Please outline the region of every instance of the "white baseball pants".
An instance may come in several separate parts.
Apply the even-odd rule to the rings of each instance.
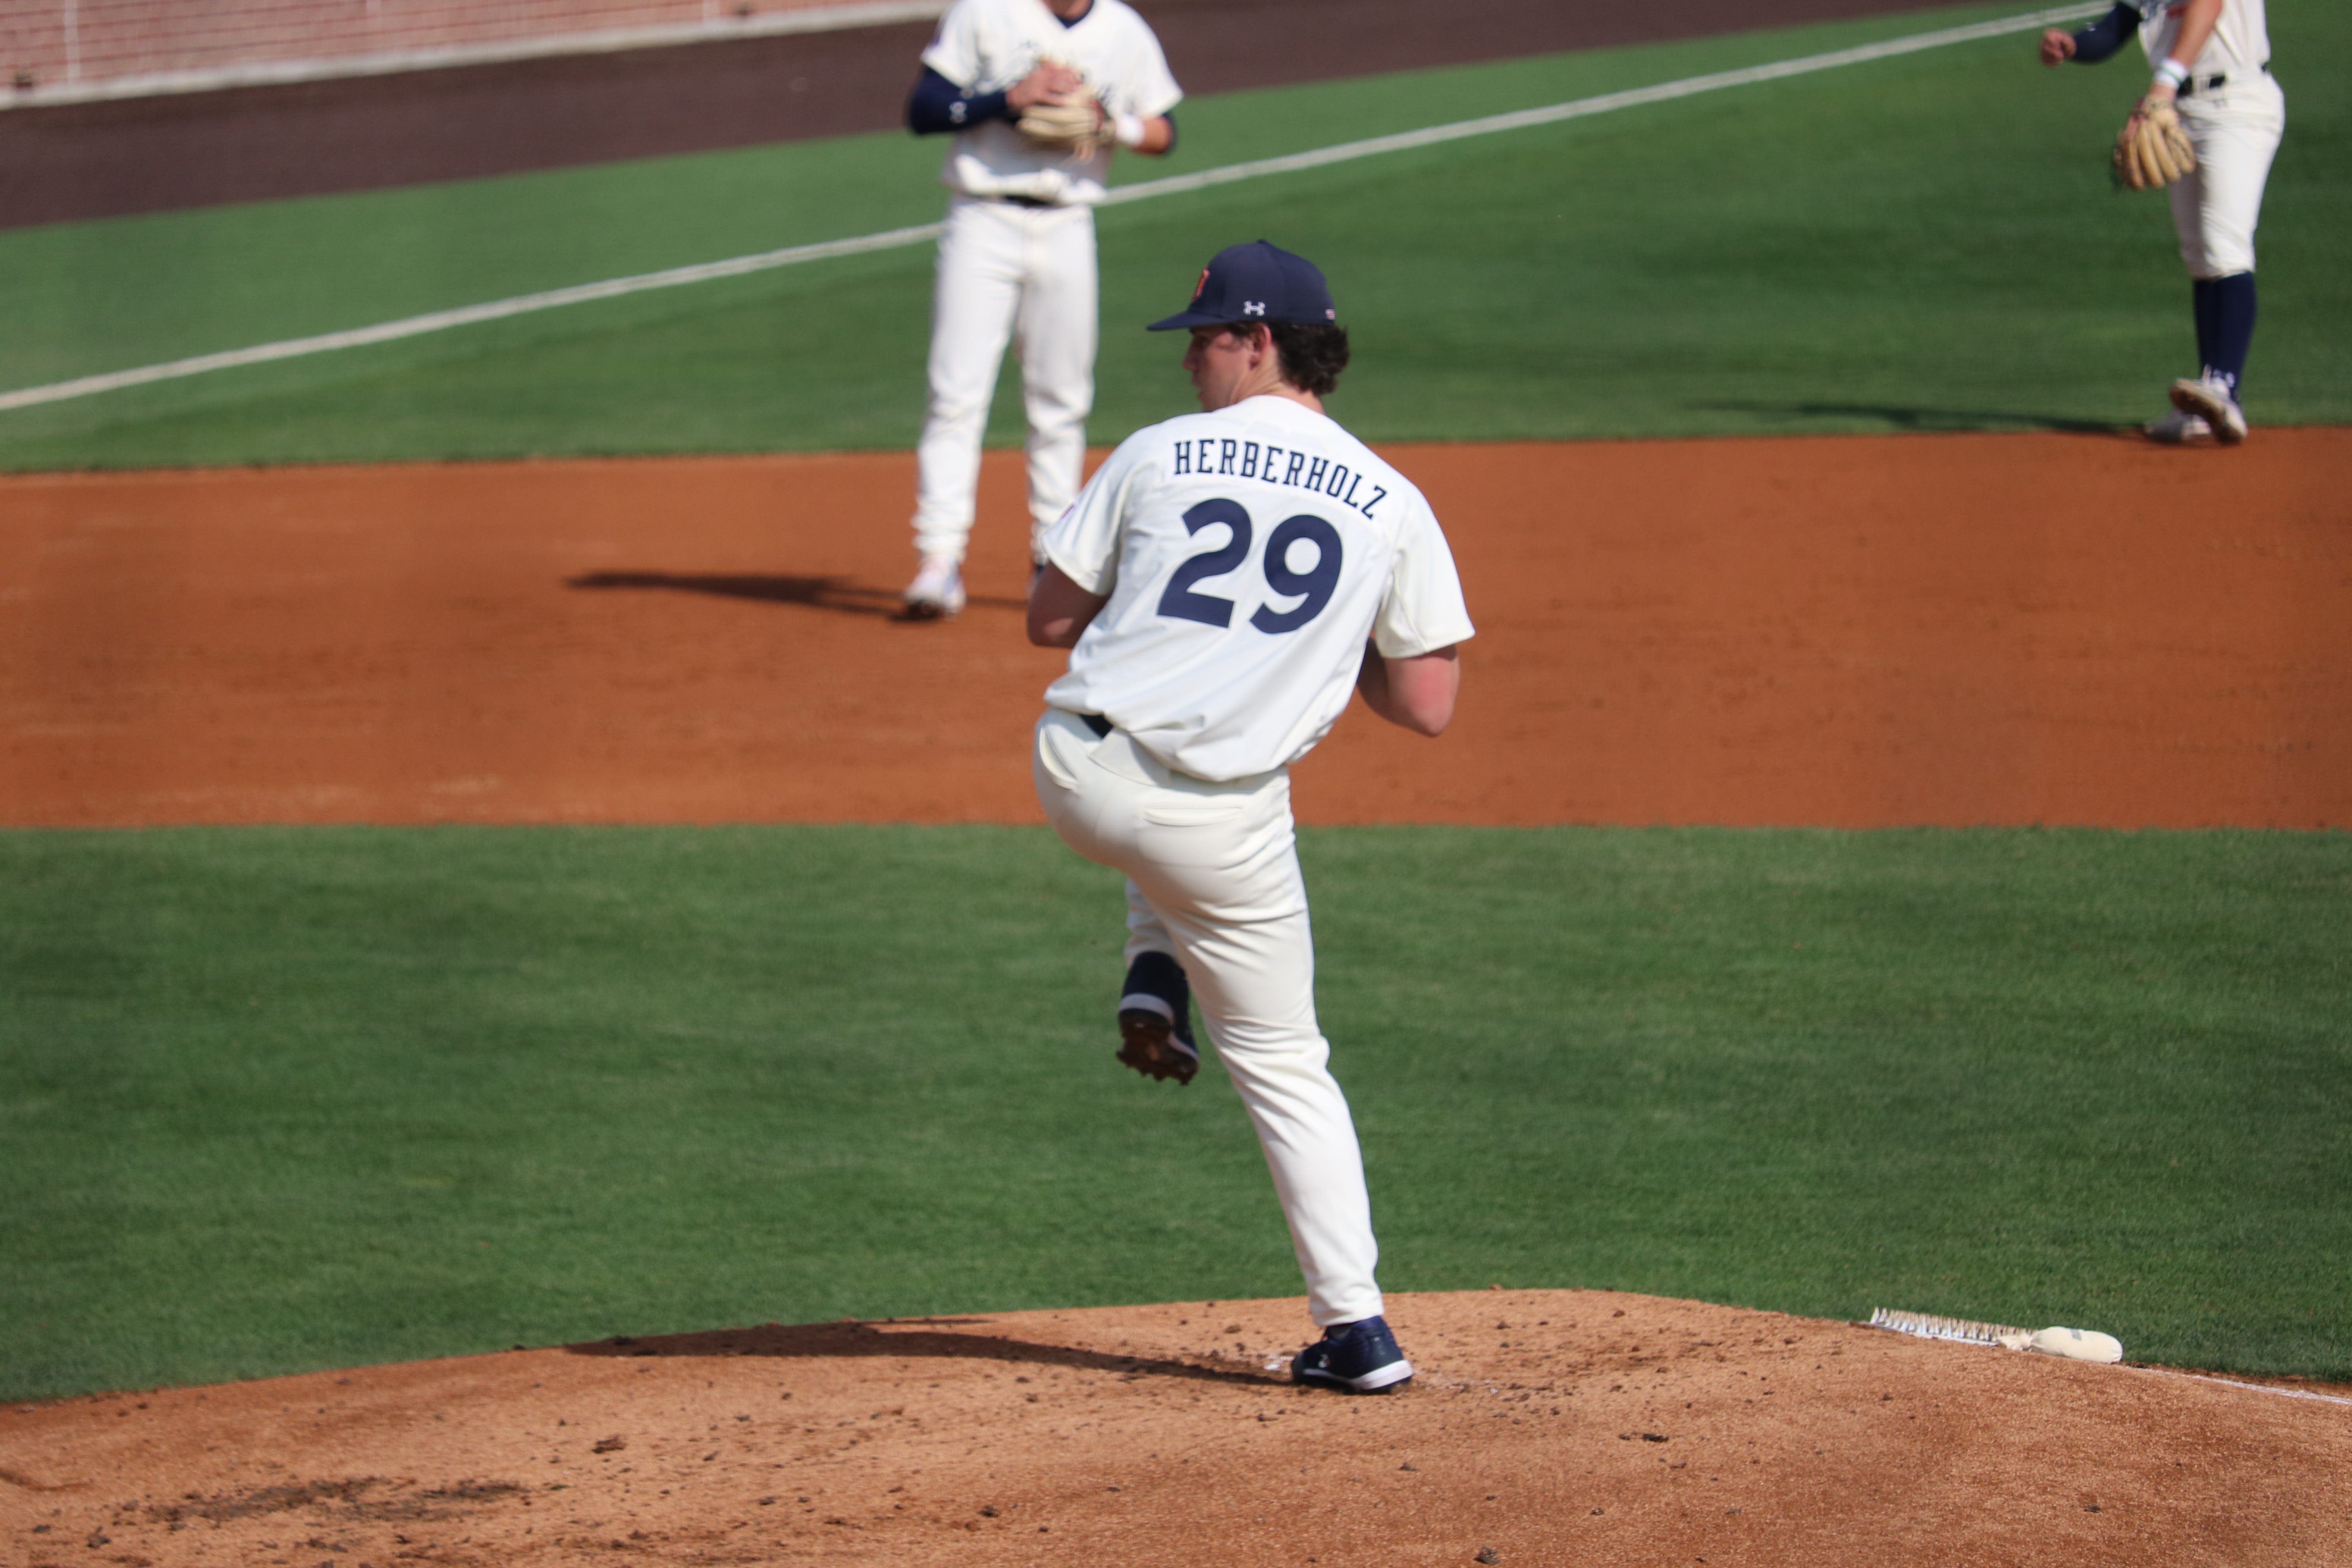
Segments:
[[[2284,132],[2284,93],[2273,78],[2263,73],[2210,93],[2194,93],[2178,101],[2179,112],[2196,155],[2197,166],[2169,188],[2171,209],[2183,261],[2192,279],[2213,279],[2255,270],[2254,235],[2267,177]]]
[[[1310,1317],[1320,1327],[1381,1314],[1374,1238],[1360,1149],[1346,1098],[1328,1068],[1328,1047],[1318,1026],[1314,1002],[1314,958],[1306,891],[1296,854],[1286,769],[1225,784],[1204,782],[1171,771],[1118,730],[1101,740],[1076,715],[1050,709],[1037,724],[1033,772],[1037,794],[1055,831],[1076,853],[1128,874],[1131,895],[1157,922],[1129,922],[1145,945],[1162,931],[1186,971],[1219,1058],[1247,1109],[1267,1162],[1307,1289]]]
[[[918,449],[919,489],[914,526],[919,554],[963,557],[973,518],[984,425],[1005,348],[1013,341],[1020,362],[1028,426],[1027,467],[1033,542],[1076,499],[1083,467],[1086,419],[1091,408],[1097,334],[1097,279],[1092,209],[1085,205],[1036,208],[956,195],[950,203],[936,262],[933,326],[928,369],[929,402]]]

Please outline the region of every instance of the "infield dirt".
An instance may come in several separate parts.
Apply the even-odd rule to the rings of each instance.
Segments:
[[[2352,822],[2352,430],[2267,430],[2237,450],[2168,450],[2118,437],[2047,434],[1391,447],[1387,455],[1427,490],[1456,548],[1475,619],[1457,724],[1434,745],[1352,712],[1297,771],[1298,812],[1307,823],[2238,826],[2312,828]],[[1061,659],[1021,637],[1027,563],[1017,454],[989,454],[964,616],[927,626],[893,619],[908,575],[912,458],[903,454],[27,476],[0,479],[0,826],[211,823],[1035,821],[1026,737]]]

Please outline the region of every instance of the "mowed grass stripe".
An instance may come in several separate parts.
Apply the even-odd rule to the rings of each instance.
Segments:
[[[712,829],[255,829],[0,835],[0,1256],[6,1395],[57,1394],[743,1322],[1296,1293],[1296,1268],[1242,1111],[1213,1070],[1186,1090],[1147,1083],[1110,1061],[1123,906],[1117,880],[1034,829],[806,827]],[[2352,946],[2352,834],[1376,829],[1308,832],[1326,1027],[1363,1131],[1391,1289],[1601,1285],[1850,1319],[1878,1305],[2115,1331],[2134,1357],[2238,1372],[2352,1377],[2352,1310],[2339,1286],[2352,1226],[2352,1068],[2339,1017]]]
[[[354,329],[237,349],[0,393],[0,413],[164,381],[356,348],[658,289],[691,286],[813,262],[931,242],[942,229],[932,223],[712,261],[496,300]],[[1105,205],[1118,205],[1577,119],[1828,70],[2030,30],[2086,14],[2081,5],[2071,5],[1811,56],[1552,105],[1125,185],[1111,194]]]
[[[0,233],[0,287],[26,307],[0,351],[0,380],[21,386],[272,340],[308,336],[578,285],[583,278],[632,276],[915,225],[939,216],[938,142],[881,133],[397,189],[42,226]],[[1168,175],[1325,147],[1338,127],[1359,137],[1382,134],[1904,35],[1922,26],[1916,15],[1681,44],[1564,55],[1198,99],[1187,103],[1183,143],[1165,161],[1120,160],[1115,182]],[[1956,20],[2007,14],[2015,8],[1978,5],[1948,14]]]

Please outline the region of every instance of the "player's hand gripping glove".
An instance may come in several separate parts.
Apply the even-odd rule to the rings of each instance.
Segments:
[[[1115,139],[1112,127],[1093,91],[1083,89],[1066,103],[1037,102],[1024,110],[1015,126],[1023,136],[1040,146],[1067,152],[1079,160],[1087,159]]]
[[[2117,185],[2137,191],[2165,188],[2195,168],[2194,152],[2170,100],[2143,99],[2117,135],[2112,155],[2112,174]]]

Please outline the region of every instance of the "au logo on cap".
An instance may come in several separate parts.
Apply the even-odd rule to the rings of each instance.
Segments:
[[[1254,322],[1321,323],[1337,321],[1334,304],[1321,271],[1305,258],[1262,241],[1228,247],[1216,254],[1196,278],[1188,310],[1149,324],[1154,331],[1228,325],[1244,320]]]

